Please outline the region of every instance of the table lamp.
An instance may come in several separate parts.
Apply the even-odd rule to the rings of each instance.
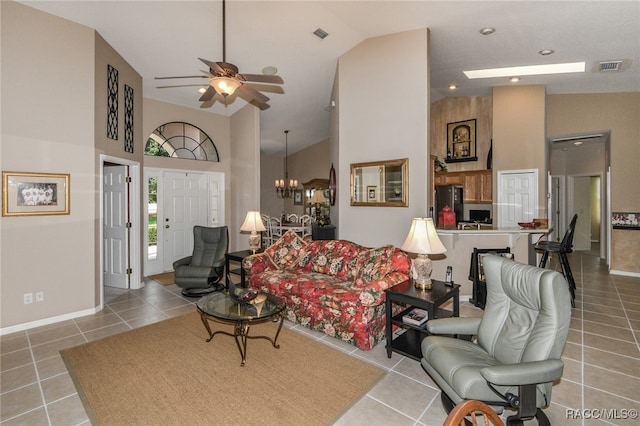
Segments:
[[[249,240],[249,244],[250,248],[254,254],[260,248],[261,236],[257,232],[267,231],[266,230],[261,218],[260,212],[256,211],[249,211],[246,216],[245,220],[240,229],[241,232],[250,232]]]
[[[406,239],[401,248],[404,251],[417,254],[417,256],[413,261],[413,269],[416,273],[415,286],[422,290],[429,290],[433,286],[430,277],[432,270],[432,262],[428,255],[445,253],[446,249],[438,237],[432,218],[414,218],[410,229]]]
[[[314,203],[316,208],[315,212],[316,214],[316,220],[318,223],[320,216],[320,204],[322,204],[326,202],[326,198],[324,196],[323,192],[320,190],[314,190],[313,196],[312,197],[309,201],[310,203]]]

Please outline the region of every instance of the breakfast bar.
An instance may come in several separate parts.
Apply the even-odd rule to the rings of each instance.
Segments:
[[[533,245],[541,238],[549,233],[552,229],[546,228],[531,229],[511,228],[504,228],[484,225],[480,228],[473,226],[462,229],[437,229],[438,236],[448,251],[441,255],[430,255],[433,265],[432,278],[441,280],[445,278],[447,266],[452,266],[452,277],[454,282],[461,285],[460,292],[462,298],[472,295],[472,283],[469,279],[470,260],[475,248],[482,249],[490,249],[509,248],[516,261],[537,266],[536,253]]]

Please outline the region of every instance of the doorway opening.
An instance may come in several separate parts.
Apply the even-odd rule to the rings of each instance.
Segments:
[[[587,133],[552,137],[548,137],[549,191],[549,217],[554,226],[553,239],[563,237],[569,218],[578,213],[574,238],[574,250],[592,254],[604,259],[609,264],[610,243],[609,220],[610,204],[609,187],[610,151],[610,131],[599,131]]]
[[[100,307],[104,302],[104,286],[126,289],[136,289],[141,287],[140,230],[140,187],[139,182],[140,168],[139,163],[102,154],[100,158],[100,174],[101,178],[100,193],[100,253],[100,266],[102,273],[100,279]]]

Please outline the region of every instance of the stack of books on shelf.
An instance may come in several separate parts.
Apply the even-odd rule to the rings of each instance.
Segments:
[[[416,326],[422,326],[428,319],[428,311],[418,308],[414,308],[408,312],[404,315],[403,315],[402,319],[404,323]]]

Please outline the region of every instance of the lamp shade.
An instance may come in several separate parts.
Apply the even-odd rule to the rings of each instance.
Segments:
[[[214,77],[209,80],[209,84],[220,94],[226,97],[232,95],[236,89],[240,87],[242,83],[234,79],[227,77]]]
[[[313,195],[311,199],[309,201],[312,203],[317,203],[321,204],[325,202],[326,200],[321,190],[315,190]]]
[[[240,229],[240,231],[247,232],[257,231],[258,232],[267,231],[262,221],[261,217],[260,212],[256,211],[249,211],[246,216],[245,220]]]
[[[420,254],[438,254],[445,253],[446,249],[440,240],[437,233],[432,218],[414,218],[408,234],[401,248],[403,251]]]

